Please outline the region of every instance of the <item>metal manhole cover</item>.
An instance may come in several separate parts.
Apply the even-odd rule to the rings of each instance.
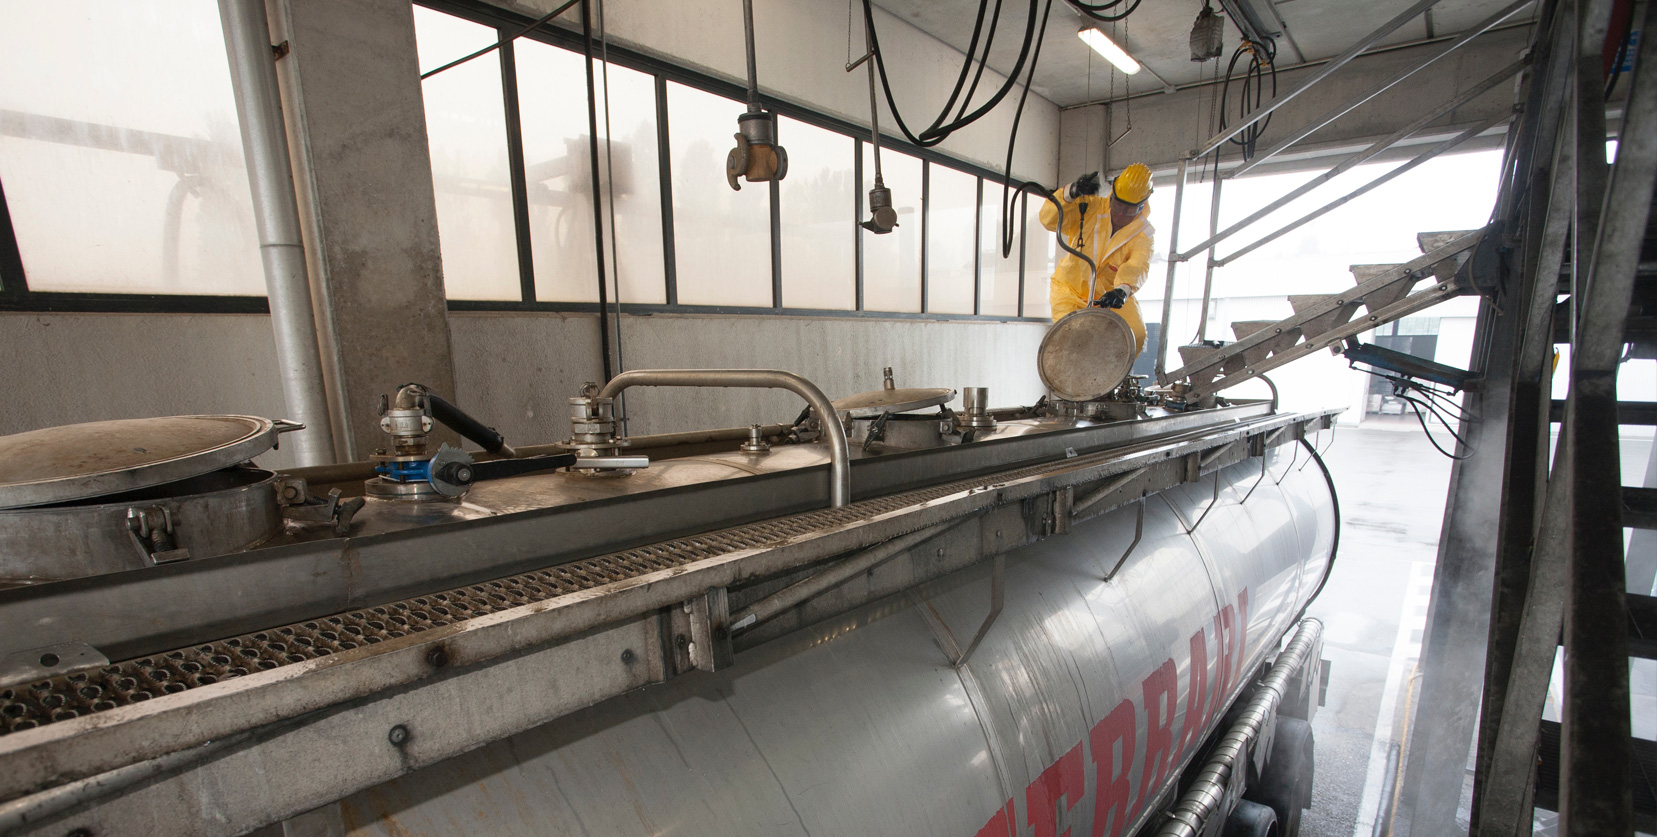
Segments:
[[[183,416],[114,420],[53,427],[0,437],[0,509],[27,507],[79,500],[154,486],[234,466],[273,448],[279,429],[276,422],[261,417],[227,415],[219,416]]]
[[[1058,398],[1071,401],[1087,401],[1103,397],[1116,388],[1130,371],[1137,354],[1134,335],[1125,320],[1112,310],[1101,308],[1085,308],[1071,313],[1052,326],[1044,337],[1038,353],[1038,371],[1043,382]]]

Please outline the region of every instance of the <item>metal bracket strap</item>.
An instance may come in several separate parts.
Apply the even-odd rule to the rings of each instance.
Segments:
[[[1115,564],[1104,576],[1105,582],[1113,579],[1136,549],[1142,539],[1145,511],[1145,502],[1142,497],[1137,504],[1137,512],[1134,538]]]
[[[1004,602],[1004,581],[1005,559],[1004,554],[997,554],[993,560],[991,580],[991,601],[990,610],[966,648],[962,650],[950,629],[931,602],[918,593],[914,594],[918,608],[933,633],[951,666],[958,669],[966,665],[973,653],[985,637],[1002,610]]]

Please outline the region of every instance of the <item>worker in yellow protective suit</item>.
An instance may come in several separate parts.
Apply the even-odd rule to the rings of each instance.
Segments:
[[[1099,172],[1087,173],[1054,194],[1064,207],[1063,239],[1075,249],[1087,254],[1098,265],[1093,300],[1088,300],[1089,266],[1077,256],[1063,251],[1050,285],[1051,314],[1055,322],[1071,312],[1093,305],[1116,309],[1133,331],[1136,341],[1136,353],[1143,350],[1147,333],[1134,295],[1147,275],[1152,252],[1154,231],[1145,212],[1151,190],[1151,173],[1147,165],[1133,163],[1113,180],[1110,196],[1099,196],[1101,182]],[[1047,230],[1056,232],[1060,213],[1052,203],[1044,203],[1040,210],[1040,221]]]

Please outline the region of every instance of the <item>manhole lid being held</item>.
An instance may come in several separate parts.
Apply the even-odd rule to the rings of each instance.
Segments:
[[[85,499],[150,487],[230,467],[273,449],[278,433],[297,428],[294,424],[250,416],[221,415],[217,416],[182,416],[113,420],[52,427],[0,437],[0,509],[29,507]]]
[[[1102,308],[1084,308],[1067,315],[1049,329],[1042,342],[1038,354],[1038,371],[1043,382],[1058,398],[1070,401],[1087,401],[1104,397],[1117,387],[1130,371],[1136,356],[1134,334],[1124,319],[1114,311]]]

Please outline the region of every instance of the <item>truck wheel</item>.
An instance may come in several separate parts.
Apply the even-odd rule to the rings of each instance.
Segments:
[[[1266,770],[1260,780],[1245,793],[1245,799],[1268,806],[1275,811],[1282,837],[1297,837],[1303,810],[1311,805],[1314,770],[1314,739],[1310,722],[1296,718],[1280,717]]]
[[[1221,837],[1279,837],[1278,821],[1275,812],[1269,806],[1247,801],[1240,801],[1225,821]]]

